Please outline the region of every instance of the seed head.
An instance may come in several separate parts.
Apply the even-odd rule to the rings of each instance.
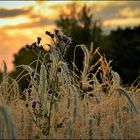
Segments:
[[[68,37],[65,35],[63,35],[63,41],[65,45],[67,45],[71,44],[71,40],[72,41],[70,37]]]
[[[35,41],[34,43],[33,41],[32,46],[35,47],[37,46]]]
[[[51,33],[48,31],[44,32],[46,33],[46,35],[50,36]]]
[[[43,46],[41,44],[40,49],[41,50],[43,50]]]
[[[54,34],[50,34],[50,36],[53,40],[54,37]]]
[[[54,31],[56,36],[59,34],[59,30],[55,29],[55,31]]]
[[[54,37],[54,34],[50,33],[52,32],[46,31],[46,33],[45,31],[46,35],[50,36],[53,40]]]
[[[57,123],[57,128],[61,128],[63,125],[63,123],[59,123],[58,125]]]
[[[55,31],[54,31],[56,36],[59,41],[62,41],[62,36],[60,35],[60,31],[56,29]]]
[[[37,44],[41,44],[40,43],[42,39],[39,37],[37,37]]]

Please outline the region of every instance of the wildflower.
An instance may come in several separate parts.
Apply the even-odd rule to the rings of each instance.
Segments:
[[[45,34],[49,36],[53,39],[54,38],[54,34],[53,34],[48,31],[44,32],[47,33]]]
[[[33,41],[32,46],[35,47],[37,46],[35,41],[34,43]]]
[[[34,100],[32,103],[32,108],[35,109],[36,107],[37,102]]]
[[[61,35],[57,35],[58,40],[61,41],[62,41],[62,36]]]
[[[39,37],[37,37],[37,44],[41,44],[40,43],[42,39]]]
[[[41,50],[43,50],[43,46],[41,44],[40,49]]]
[[[46,33],[46,35],[50,36],[51,33],[48,31],[44,32]]]
[[[67,45],[71,44],[71,38],[66,36],[67,35],[63,35],[63,41],[65,45]]]
[[[54,37],[54,34],[50,34],[50,36],[53,40]]]
[[[55,29],[55,31],[54,31],[56,36],[59,34],[59,30]]]
[[[55,29],[57,30],[54,31],[56,36],[59,41],[62,41],[62,36],[60,34],[59,30]]]
[[[67,43],[67,36],[65,34],[63,37],[63,42],[66,43]]]

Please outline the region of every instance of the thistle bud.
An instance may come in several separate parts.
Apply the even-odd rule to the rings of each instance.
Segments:
[[[32,103],[32,108],[35,109],[36,107],[37,102],[34,100]]]

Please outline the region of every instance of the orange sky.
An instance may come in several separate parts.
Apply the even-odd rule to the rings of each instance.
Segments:
[[[59,17],[59,11],[69,4],[73,2],[69,1],[31,1],[25,0],[27,1],[0,1],[0,43],[1,41],[0,50],[0,64],[1,66],[3,60],[5,60],[8,66],[9,71],[13,69],[12,60],[13,62],[13,54],[18,52],[19,49],[27,44],[29,44],[35,41],[37,36],[41,36],[45,42],[47,38],[44,33],[46,30],[50,30],[50,31],[56,28],[55,22],[53,21]],[[114,29],[119,26],[122,27],[139,25],[140,23],[140,2],[138,1],[109,1],[111,2],[105,1],[78,1],[78,6],[80,6],[85,3],[91,7],[92,7],[95,19],[100,19],[103,23],[103,27],[104,31],[107,31],[111,29]]]

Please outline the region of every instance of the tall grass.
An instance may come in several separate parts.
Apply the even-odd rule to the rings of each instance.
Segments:
[[[8,133],[6,133],[2,115],[0,115],[0,121],[2,122],[0,125],[0,134],[1,138],[8,135],[8,138],[26,139],[43,138],[54,139],[58,138],[69,139],[103,139],[135,139],[140,138],[140,129],[139,106],[140,108],[139,99],[139,93],[138,86],[134,87],[124,87],[121,83],[121,79],[118,73],[112,70],[111,65],[111,61],[107,61],[105,57],[100,54],[98,49],[94,50],[91,43],[91,49],[89,50],[83,45],[77,45],[75,49],[78,47],[82,49],[84,53],[83,69],[80,76],[75,73],[76,69],[75,62],[76,57],[74,54],[73,65],[73,70],[70,69],[64,58],[67,48],[70,47],[70,39],[62,34],[56,30],[54,35],[49,32],[45,33],[50,36],[54,44],[45,44],[50,47],[50,51],[47,54],[41,55],[41,49],[37,61],[35,70],[29,65],[21,65],[27,73],[24,75],[20,74],[16,79],[12,79],[8,76],[6,63],[4,61],[3,70],[3,79],[0,85],[0,110],[5,118]],[[30,85],[23,93],[27,95],[25,100],[21,100],[20,97],[18,82],[26,75],[30,76]],[[99,60],[92,66],[90,62],[94,55],[99,55]],[[8,110],[4,107],[7,106],[11,110],[11,114],[9,115]],[[48,62],[45,62],[45,57],[48,56]],[[14,126],[12,122],[10,115],[13,117]],[[40,42],[36,45],[40,48]],[[98,65],[98,68],[94,68]]]
[[[11,117],[7,108],[2,106],[0,106],[0,131],[1,129],[0,134],[0,139],[4,139],[5,138],[5,134],[6,132],[7,134],[6,135],[8,135],[8,137],[6,138],[11,139],[15,139],[15,135],[13,123]],[[5,127],[6,124],[6,129]],[[4,130],[5,132],[4,134]]]

